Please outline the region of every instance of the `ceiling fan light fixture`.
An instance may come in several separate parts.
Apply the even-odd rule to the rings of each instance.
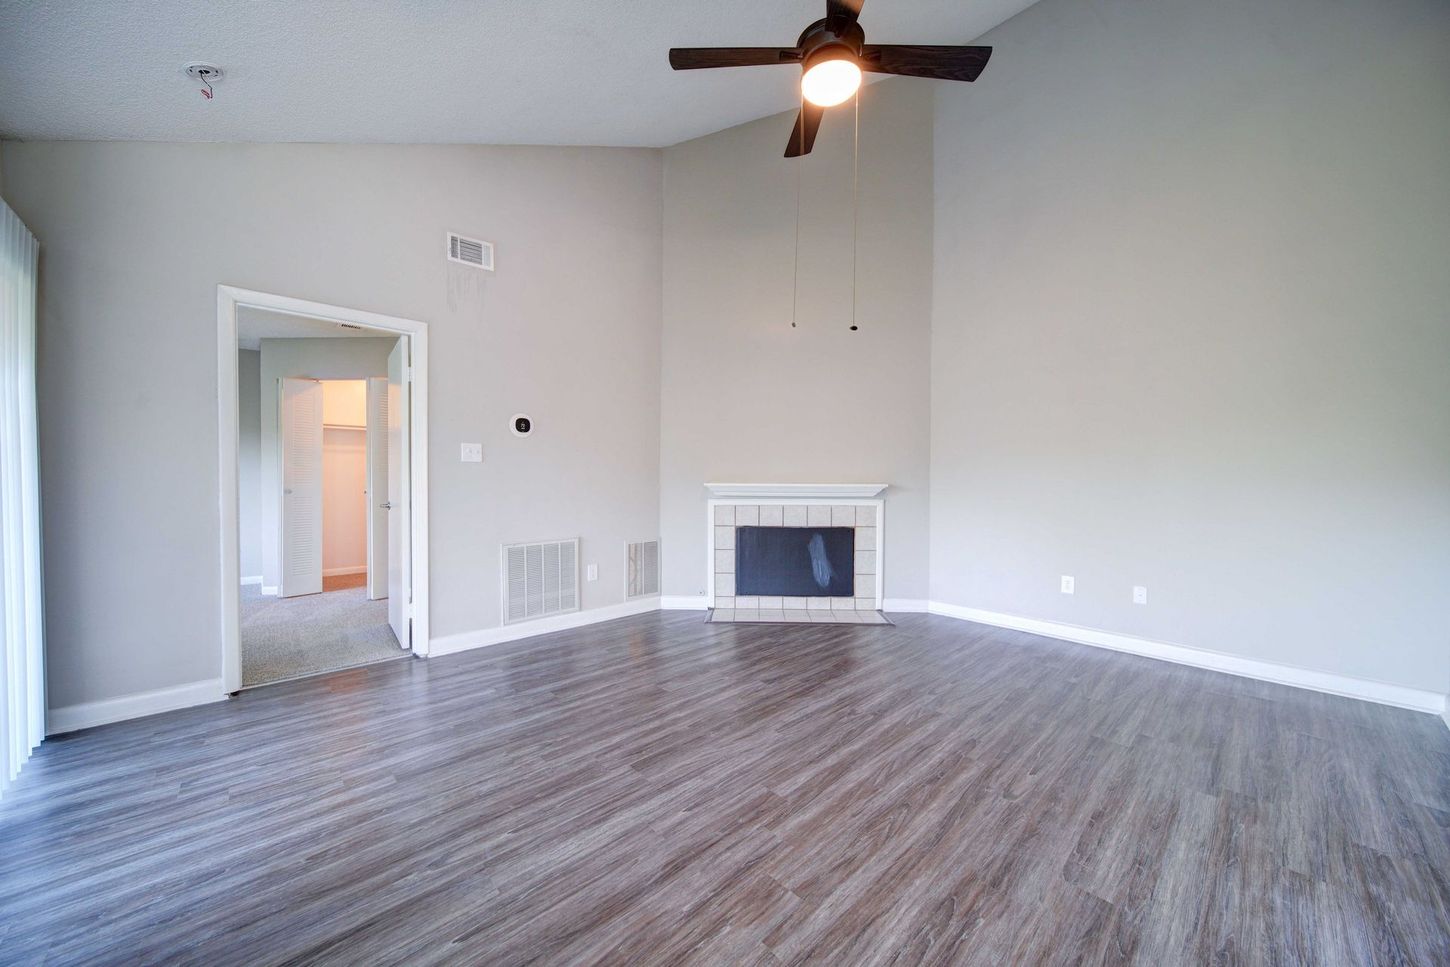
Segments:
[[[847,54],[817,60],[806,69],[801,82],[802,95],[806,101],[820,107],[829,107],[837,105],[847,100],[857,92],[862,80],[862,73],[858,65]]]
[[[865,32],[859,21],[863,0],[825,0],[826,16],[806,26],[793,47],[750,47],[670,48],[668,61],[674,70],[783,65],[798,65],[804,69],[801,79],[801,104],[783,157],[796,158],[810,153],[826,109],[843,103],[859,92],[863,69],[873,73],[974,82],[985,67],[992,52],[991,46],[893,45],[867,44]]]

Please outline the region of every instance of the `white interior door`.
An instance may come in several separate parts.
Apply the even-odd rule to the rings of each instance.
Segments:
[[[299,378],[282,378],[279,409],[282,489],[280,557],[281,575],[280,595],[285,597],[322,592],[323,550],[323,390],[320,381]]]
[[[384,376],[367,379],[366,417],[367,511],[367,594],[370,601],[388,597],[388,505],[390,491],[388,484],[389,463],[388,456],[388,380]]]
[[[409,371],[407,338],[400,338],[389,357],[386,410],[388,519],[387,582],[389,624],[403,648],[411,648],[411,508],[409,470],[410,464],[410,441],[409,436],[411,375]]]

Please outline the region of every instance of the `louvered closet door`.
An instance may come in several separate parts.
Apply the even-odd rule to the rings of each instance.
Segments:
[[[281,596],[288,597],[322,592],[323,413],[321,383],[310,379],[284,378],[281,382],[279,414],[282,481]]]

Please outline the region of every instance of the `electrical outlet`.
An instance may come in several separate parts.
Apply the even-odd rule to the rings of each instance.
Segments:
[[[1148,600],[1148,595],[1147,588],[1142,586],[1134,586],[1132,594],[1134,604],[1146,604]]]
[[[483,458],[482,443],[461,443],[461,454],[460,458],[461,462],[482,462]]]
[[[586,581],[592,582],[598,580],[598,568],[597,564],[588,564],[586,567]]]
[[[1075,579],[1073,576],[1063,575],[1061,578],[1061,593],[1071,595],[1075,593]]]

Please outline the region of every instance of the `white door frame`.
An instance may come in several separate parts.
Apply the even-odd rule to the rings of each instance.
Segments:
[[[413,382],[410,426],[411,530],[413,614],[413,654],[427,656],[429,639],[428,470],[427,323],[221,284],[217,286],[218,368],[219,496],[221,552],[220,581],[221,598],[222,676],[226,692],[237,692],[242,686],[239,622],[239,561],[238,402],[237,309],[242,306],[357,325],[402,335],[409,339]]]

